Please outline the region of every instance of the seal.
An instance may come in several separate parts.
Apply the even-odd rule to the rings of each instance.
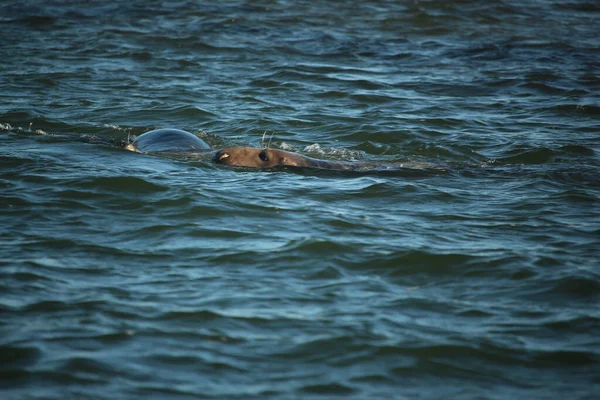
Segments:
[[[298,154],[281,150],[267,148],[263,149],[247,147],[233,147],[220,150],[215,153],[213,159],[217,163],[232,166],[254,168],[269,168],[281,166],[316,168],[335,170],[356,170],[363,166],[361,163],[352,163],[336,162],[316,159]]]
[[[358,166],[354,163],[344,163],[315,159],[291,152],[268,148],[238,147],[232,147],[216,151],[213,155],[213,161],[217,163],[232,166],[252,168],[270,168],[280,166],[316,168],[339,170],[355,170]],[[122,146],[127,150],[144,153],[164,153],[169,152],[186,153],[211,151],[210,146],[194,134],[178,129],[157,129],[143,134]]]
[[[438,173],[443,169],[416,162],[402,163],[389,163],[383,164],[370,162],[342,162],[317,159],[291,152],[269,148],[237,147],[230,147],[212,152],[212,159],[215,163],[229,166],[250,168],[265,169],[277,167],[286,167],[320,169],[338,171],[371,171],[375,172],[394,171],[413,171],[417,173],[425,173],[429,170]],[[170,153],[193,153],[213,151],[208,144],[192,133],[176,129],[158,129],[143,134],[131,141],[123,142],[122,147],[128,150],[143,153],[157,153],[166,155]]]
[[[157,129],[145,133],[135,138],[128,146],[123,146],[128,150],[146,153],[175,152],[203,152],[211,150],[210,146],[194,134],[178,129]]]
[[[385,163],[375,162],[347,162],[331,161],[313,158],[296,153],[270,148],[269,145],[260,148],[246,147],[231,147],[220,150],[212,150],[208,144],[192,133],[177,129],[157,129],[145,133],[135,138],[119,139],[108,139],[91,134],[75,135],[64,134],[59,136],[87,143],[118,147],[132,152],[162,155],[166,157],[195,156],[203,153],[199,158],[207,161],[211,158],[214,163],[235,167],[262,169],[285,167],[328,170],[335,171],[347,171],[400,174],[404,176],[418,176],[448,172],[443,166],[414,161]],[[45,131],[37,130],[35,134],[48,135]]]

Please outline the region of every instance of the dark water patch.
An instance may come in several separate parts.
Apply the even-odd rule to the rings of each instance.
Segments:
[[[598,199],[591,188],[600,186],[596,176],[588,178],[586,175],[570,172],[556,172],[548,174],[548,176],[550,181],[563,183],[569,185],[580,184],[591,189],[568,189],[551,195],[548,198],[569,204],[579,204],[589,206],[593,208]]]
[[[449,51],[446,55],[453,57],[466,57],[470,59],[494,61],[503,60],[507,58],[512,48],[511,44],[505,43],[483,43],[466,49],[454,50]]]
[[[571,276],[552,281],[546,283],[548,287],[539,291],[537,295],[551,298],[557,300],[560,298],[568,298],[572,300],[588,301],[592,301],[600,296],[600,278],[592,276],[588,277],[578,276]]]
[[[332,90],[328,90],[326,91],[318,93],[314,95],[318,98],[327,99],[340,99],[347,98],[348,94],[347,93],[343,91]]]
[[[42,351],[35,347],[25,347],[4,345],[0,347],[0,370],[6,371],[18,368],[28,367],[36,364],[40,359],[42,355]]]
[[[243,238],[252,233],[246,232],[230,229],[217,229],[204,228],[200,229],[197,229],[189,233],[190,237],[202,238],[213,239],[220,238],[234,240],[239,238]]]
[[[358,359],[361,352],[360,338],[341,334],[336,335],[330,335],[329,337],[312,340],[299,344],[290,349],[284,349],[275,352],[276,357],[282,359],[290,357],[299,361],[321,364],[347,364],[351,362],[348,357]],[[338,351],[344,348],[344,353],[349,355],[347,357]],[[285,354],[281,351],[285,350]]]
[[[538,70],[527,73],[524,79],[530,82],[541,83],[548,82],[552,82],[560,80],[560,76],[554,71],[546,70]]]
[[[531,165],[548,163],[554,159],[555,153],[552,149],[543,147],[542,148],[526,149],[520,149],[516,148],[509,151],[507,156],[496,159],[499,162],[506,164],[520,164]]]
[[[465,254],[436,254],[424,251],[408,250],[410,251],[398,252],[392,257],[382,257],[380,261],[376,263],[376,270],[385,271],[389,269],[392,276],[396,276],[427,275],[432,274],[437,276],[455,273],[457,269],[461,269],[466,265],[473,263],[476,258]]]
[[[347,76],[341,72],[324,75],[317,75],[302,71],[287,68],[275,71],[261,76],[259,80],[252,82],[252,84],[261,87],[265,86],[265,82],[271,82],[265,87],[275,87],[289,85],[290,81],[300,84],[304,82],[314,85],[319,83],[328,85],[343,84],[346,88],[349,86],[357,90],[374,90],[385,89],[385,85],[348,74]]]
[[[0,369],[0,388],[8,390],[12,388],[17,388],[29,384],[31,381],[29,372],[25,370],[19,369],[7,369],[9,370]]]
[[[53,280],[41,274],[31,271],[24,271],[20,272],[16,272],[11,274],[11,277],[20,282],[31,282],[48,281]]]
[[[583,1],[584,2],[574,1],[565,1],[561,2],[551,5],[555,8],[559,10],[573,10],[580,11],[586,13],[591,13],[600,12],[600,7],[597,3],[593,2],[589,2]]]
[[[26,199],[18,197],[3,196],[2,201],[3,205],[9,208],[4,212],[7,213],[11,212],[18,213],[23,212],[23,207],[31,206],[31,202]]]
[[[55,301],[48,301],[42,301],[30,304],[25,307],[20,311],[24,312],[39,313],[53,312],[51,313],[57,312],[59,313],[64,311],[69,312],[80,307],[84,308],[91,305],[92,310],[96,306],[103,303],[92,303],[90,304],[85,302],[76,304],[72,304],[71,302]]]
[[[134,110],[129,115],[138,115],[140,119],[147,119],[154,113],[164,114],[166,118],[187,120],[192,119],[202,120],[214,115],[211,112],[198,107],[190,106],[169,106],[171,105],[162,108],[152,107],[150,109],[138,110],[140,111]]]
[[[62,201],[54,201],[53,203],[58,206],[70,207],[83,209],[88,208],[95,208],[93,203],[98,200],[101,195],[95,191],[91,191],[71,190],[68,189],[66,190],[57,191],[57,196]],[[47,203],[48,207],[51,205]]]
[[[340,279],[343,275],[339,269],[332,266],[328,266],[314,272],[307,277],[308,280],[318,280],[316,281],[324,280]]]
[[[600,74],[595,73],[592,69],[591,71],[587,71],[583,72],[581,76],[579,76],[579,82],[586,86],[590,88],[594,88],[600,85]],[[597,107],[594,105],[592,105],[593,109]]]
[[[79,384],[84,385],[92,385],[102,383],[103,381],[94,376],[88,376],[84,374],[75,374],[71,371],[53,370],[41,370],[41,369],[29,373],[30,378],[29,380],[29,384],[33,384],[41,386],[48,385],[75,385]]]
[[[535,261],[535,265],[537,266],[546,267],[557,267],[561,265],[561,263],[559,259],[547,256],[541,256]]]
[[[478,368],[482,368],[481,360],[487,360],[487,368],[494,369],[503,364],[527,367],[539,366],[549,370],[555,367],[578,366],[593,365],[598,363],[597,356],[583,352],[570,351],[539,351],[528,354],[522,350],[508,349],[487,344],[476,346],[463,346],[447,345],[416,348],[403,352],[417,358],[428,361],[433,368],[440,364],[453,368],[447,368],[444,372],[450,376],[456,374],[460,375],[474,373]]]
[[[490,318],[494,316],[495,314],[490,313],[483,310],[473,309],[468,309],[470,310],[466,310],[457,313],[458,316],[472,318],[477,319],[486,318]]]
[[[3,23],[11,22],[20,24],[25,26],[30,29],[32,28],[38,30],[52,29],[55,24],[57,20],[53,16],[37,15],[32,15],[30,16],[25,16],[13,19],[9,21],[4,20]]]
[[[595,332],[600,326],[600,318],[596,316],[581,316],[562,320],[555,321],[551,321],[544,324],[544,326],[557,332],[558,333],[563,334],[566,332],[574,332],[586,334],[590,334],[591,332]]]
[[[133,51],[135,52],[130,52],[125,55],[125,57],[129,57],[137,61],[146,62],[151,61],[153,57],[152,53],[140,51]]]
[[[205,310],[201,311],[187,312],[171,312],[161,315],[160,318],[162,320],[174,320],[182,322],[186,321],[191,322],[202,322],[202,323],[221,318],[223,317],[217,313]]]
[[[511,274],[510,278],[514,280],[524,280],[528,279],[535,278],[537,274],[532,270],[528,269],[522,269],[517,271],[516,271]],[[542,265],[547,265],[547,261],[541,261]]]
[[[63,254],[61,258],[54,260],[50,258],[42,258],[27,260],[26,262],[41,266],[49,265],[51,267],[64,267],[68,266],[70,270],[75,271],[81,267],[83,269],[79,271],[88,274],[108,274],[109,270],[104,267],[108,264],[104,261],[93,264],[100,266],[94,267],[85,263],[85,257],[79,260],[73,256],[76,255],[88,257],[93,254],[103,259],[108,260],[113,257],[117,258],[138,253],[145,249],[134,249],[121,246],[102,245],[91,242],[84,237],[73,239],[44,237],[32,236],[18,245],[29,254],[44,254],[44,248],[47,252],[51,251],[57,254]],[[64,255],[64,249],[70,249],[67,260],[63,259]]]
[[[600,365],[600,356],[596,354],[591,354],[587,352],[567,351],[549,351],[545,352],[541,352],[535,356],[535,360],[548,365],[571,366],[577,366]]]
[[[113,366],[95,359],[82,357],[74,357],[65,360],[59,368],[66,373],[71,374],[73,378],[77,379],[78,378],[88,381],[89,383],[93,382],[100,383],[105,382],[110,376],[120,372],[120,368],[116,366]]]
[[[293,240],[289,240],[287,244],[281,247],[279,251],[285,253],[292,257],[301,257],[301,254],[312,254],[316,255],[321,254],[337,254],[341,256],[348,253],[349,246],[334,242],[321,240],[314,238],[305,238],[307,239]]]
[[[96,343],[94,347],[98,350],[100,350],[106,345],[110,345],[123,344],[129,341],[136,334],[135,331],[127,329],[121,332],[118,332],[91,337],[85,339]],[[81,340],[81,338],[78,339]]]
[[[554,106],[541,108],[537,111],[542,112],[548,112],[553,113],[564,116],[574,116],[579,115],[583,116],[596,117],[600,116],[600,107],[592,104],[559,104]]]
[[[147,358],[144,360],[152,364],[158,364],[170,368],[186,370],[188,369],[190,365],[196,365],[199,370],[205,370],[211,374],[220,372],[223,373],[229,372],[242,373],[246,373],[246,370],[235,365],[224,362],[210,361],[198,356],[163,354],[159,354]]]
[[[586,146],[576,145],[565,145],[560,148],[560,151],[570,154],[591,157],[595,155],[595,151],[593,149]]]
[[[379,94],[357,94],[350,97],[354,100],[361,103],[372,103],[370,104],[386,103],[392,101],[397,101],[397,99],[392,96]]]
[[[474,343],[461,345],[455,344],[444,344],[427,346],[419,345],[400,347],[383,346],[377,349],[377,355],[388,357],[395,355],[401,358],[413,359],[419,370],[444,376],[462,376],[469,371],[473,374],[480,365],[478,361],[484,360],[492,368],[505,364],[514,365],[522,362],[519,358],[519,352],[515,351],[507,352],[508,349],[491,345],[479,345]],[[411,375],[414,371],[410,365],[394,368],[393,372],[401,376]],[[437,368],[443,365],[449,368]]]
[[[155,384],[151,384],[144,382],[135,387],[132,393],[140,395],[144,397],[157,395],[161,396],[165,396],[169,398],[186,399],[192,400],[200,398],[201,399],[205,399],[214,398],[214,396],[202,394],[195,390],[187,390],[178,388],[171,386],[163,386]]]
[[[150,194],[158,192],[164,192],[169,189],[165,186],[154,183],[142,178],[133,177],[114,176],[116,177],[93,177],[83,181],[73,182],[78,186],[85,189],[103,190],[114,191],[120,193],[129,192],[138,194],[143,193]]]
[[[301,388],[301,391],[307,393],[332,396],[330,395],[349,395],[358,391],[350,386],[338,383],[332,382],[334,383],[326,383],[314,385],[308,385]]]

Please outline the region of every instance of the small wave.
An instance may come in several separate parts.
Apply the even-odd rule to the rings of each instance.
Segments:
[[[524,83],[518,86],[521,88],[526,89],[530,89],[534,91],[542,94],[557,95],[565,94],[570,91],[570,89],[559,87],[548,83],[534,82]],[[586,93],[581,93],[584,94]]]
[[[77,129],[77,127],[66,123],[60,122],[47,118],[40,117],[33,112],[12,111],[1,115],[3,122],[0,122],[0,131],[5,131],[20,134],[47,135],[50,133],[59,133],[71,132]]]
[[[193,311],[175,311],[164,313],[157,317],[158,319],[168,321],[176,320],[180,322],[186,321],[190,322],[199,321],[206,322],[222,318],[224,317],[220,314],[207,310],[197,310]]]
[[[581,145],[565,145],[560,148],[560,151],[570,154],[573,154],[585,156],[593,156],[595,155],[595,151],[591,148]]]
[[[60,367],[61,372],[72,374],[74,376],[84,376],[86,380],[91,380],[101,382],[106,381],[101,377],[109,378],[120,372],[120,366],[107,363],[96,359],[85,357],[72,357],[64,361]]]
[[[334,396],[340,395],[342,396],[346,395],[350,395],[359,391],[351,386],[347,385],[337,382],[327,382],[329,383],[314,384],[306,385],[300,388],[301,391],[306,393],[324,395]]]
[[[598,194],[591,191],[584,190],[587,188],[600,187],[600,176],[597,167],[587,166],[579,166],[577,167],[555,168],[543,172],[544,177],[553,182],[568,184],[573,184],[579,186],[579,188],[572,188],[553,194],[551,198],[560,199],[564,199],[582,202],[593,202],[599,199]]]
[[[38,312],[44,313],[51,312],[57,312],[71,310],[72,304],[61,301],[48,300],[46,301],[41,301],[28,305],[22,309],[22,312],[28,313],[31,312],[33,313]]]
[[[549,112],[556,113],[567,116],[579,115],[592,117],[596,117],[600,116],[600,106],[592,104],[561,104],[556,106],[540,108],[537,110],[541,113],[542,112]]]
[[[562,1],[564,2],[553,3],[552,6],[557,9],[561,11],[568,11],[573,10],[581,12],[590,13],[600,13],[600,6],[597,2],[583,1]]]
[[[211,360],[204,357],[178,354],[164,354],[160,353],[145,357],[145,360],[154,365],[158,364],[168,368],[186,368],[190,365],[201,365],[203,369],[209,370],[213,372],[220,372],[224,373],[228,372],[243,373],[247,373],[248,371],[233,362]]]
[[[55,280],[40,273],[35,272],[31,271],[23,271],[12,274],[12,278],[19,282],[23,282],[27,283],[29,282],[34,283],[38,283],[41,281],[46,281],[50,282]]]
[[[169,190],[169,187],[159,184],[151,182],[143,178],[132,176],[116,176],[112,177],[94,177],[77,181],[72,183],[78,187],[84,189],[116,191],[119,193],[125,193],[129,192],[134,193],[137,195],[144,193],[148,194],[149,193],[164,192]]]
[[[549,282],[546,284],[552,284],[550,288],[540,290],[537,295],[542,295],[563,298],[565,297],[573,299],[588,300],[586,299],[592,300],[596,298],[600,298],[600,278],[579,276],[568,277],[562,278],[551,283]]]
[[[538,362],[546,364],[561,366],[581,366],[596,365],[600,364],[600,354],[596,354],[586,351],[576,351],[559,350],[555,351],[550,351],[536,352],[534,359]]]
[[[32,27],[37,29],[44,28],[48,28],[55,24],[57,20],[57,18],[51,16],[43,15],[33,15],[27,16],[17,18],[13,18],[8,21],[2,21],[5,22],[13,22],[18,23]]]
[[[556,153],[552,149],[544,147],[531,149],[529,148],[518,148],[508,151],[509,155],[504,157],[499,157],[495,158],[496,161],[505,164],[522,164],[526,165],[539,164],[543,164],[552,161]]]
[[[437,276],[450,274],[452,275],[458,270],[464,270],[464,267],[475,263],[479,258],[465,254],[455,253],[443,254],[439,254],[418,250],[409,250],[395,253],[393,256],[387,256],[378,261],[373,263],[377,270],[382,271],[387,271],[392,276],[405,276],[429,274]]]
[[[558,320],[554,320],[543,324],[544,327],[553,330],[560,334],[564,334],[566,332],[574,332],[586,334],[591,334],[600,330],[600,317],[590,315],[588,316],[579,316]]]

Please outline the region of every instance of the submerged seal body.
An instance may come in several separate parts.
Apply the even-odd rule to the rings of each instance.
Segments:
[[[144,133],[133,140],[132,145],[136,151],[147,153],[168,152],[201,152],[210,150],[210,146],[194,134],[182,130],[174,129],[159,129]]]
[[[415,161],[389,163],[365,162],[361,161],[349,162],[332,161],[312,158],[296,153],[269,148],[233,147],[216,151],[213,156],[213,160],[217,163],[236,167],[259,168],[270,168],[279,166],[328,170],[332,171],[381,172],[401,173],[405,175],[413,175],[418,176],[429,173],[441,173],[446,172],[444,168]]]

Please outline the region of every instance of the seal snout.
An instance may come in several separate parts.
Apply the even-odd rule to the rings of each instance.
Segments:
[[[214,155],[213,160],[214,161],[218,163],[224,163],[224,160],[229,157],[230,157],[230,154],[227,152],[223,150],[219,150],[221,151],[217,151]]]

